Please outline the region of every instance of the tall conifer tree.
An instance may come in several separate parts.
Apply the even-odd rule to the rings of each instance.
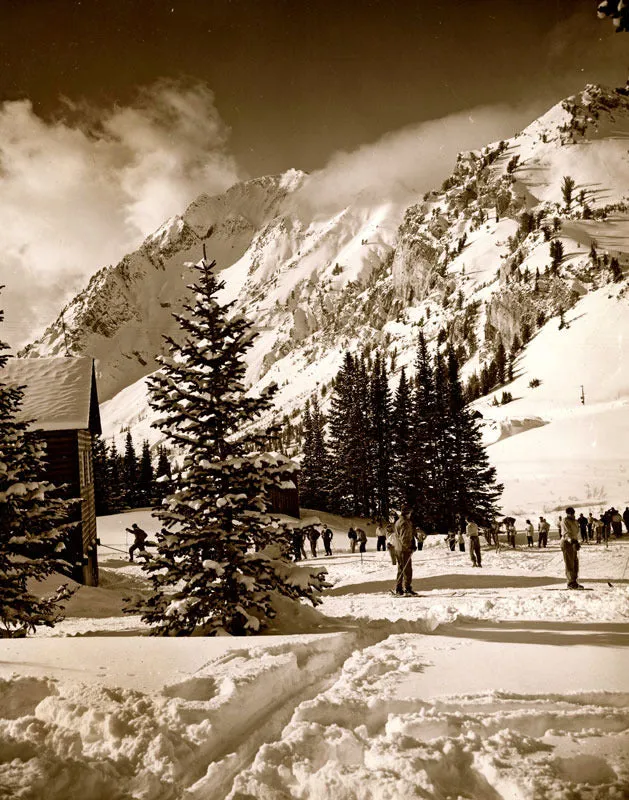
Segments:
[[[284,457],[263,452],[271,432],[255,432],[262,413],[269,413],[274,386],[259,397],[247,396],[243,382],[245,371],[244,355],[256,338],[243,316],[229,316],[233,304],[221,306],[216,297],[225,284],[217,282],[211,266],[197,265],[198,281],[190,286],[195,304],[184,304],[185,314],[174,315],[184,335],[182,343],[166,337],[170,355],[161,359],[161,369],[149,380],[151,405],[160,415],[154,425],[184,454],[181,474],[173,479],[174,491],[154,513],[163,525],[157,536],[157,554],[144,565],[152,586],[152,595],[127,610],[138,611],[156,634],[190,634],[196,630],[211,636],[222,631],[232,634],[252,633],[267,625],[276,613],[274,600],[280,595],[293,599],[304,597],[317,604],[326,571],[294,566],[288,559],[293,539],[289,527],[268,515],[270,490],[283,482],[293,466]]]
[[[412,478],[412,468],[411,413],[411,401],[410,388],[403,367],[393,403],[391,419],[391,502],[398,510],[404,505],[410,502],[409,491]]]
[[[50,596],[40,597],[33,593],[31,581],[38,582],[57,569],[67,569],[70,565],[63,560],[65,547],[72,525],[66,522],[70,514],[72,501],[62,499],[53,484],[42,479],[45,468],[45,444],[36,432],[28,431],[30,422],[18,419],[24,393],[21,387],[10,386],[2,381],[2,372],[8,357],[1,354],[9,346],[0,341],[0,634],[4,636],[13,636],[35,631],[38,626],[52,626],[63,617],[61,603],[71,595],[64,585]],[[0,310],[0,323],[4,316]]]
[[[373,442],[373,464],[372,468],[373,496],[372,500],[373,508],[372,513],[378,518],[388,518],[390,504],[391,462],[391,401],[385,361],[378,352],[374,361],[371,381],[370,394],[371,405],[370,422],[371,435]]]

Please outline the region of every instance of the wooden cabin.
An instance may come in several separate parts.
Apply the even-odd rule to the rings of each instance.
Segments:
[[[283,514],[300,519],[299,492],[299,483],[298,479],[299,473],[297,466],[292,464],[290,469],[281,475],[281,482],[271,487],[269,492],[270,498],[270,512]]]
[[[81,503],[76,505],[69,520],[77,522],[67,543],[68,552],[63,556],[70,563],[69,576],[81,584],[98,585],[98,568],[92,438],[101,433],[101,426],[93,359],[86,357],[60,357],[56,358],[9,358],[4,369],[0,369],[0,379],[5,383],[24,387],[24,398],[19,414],[20,419],[31,421],[30,429],[40,431],[47,447],[47,462],[43,478],[58,486],[65,484],[64,496],[81,498]]]

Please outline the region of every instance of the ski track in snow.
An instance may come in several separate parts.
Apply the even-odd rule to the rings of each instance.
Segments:
[[[542,800],[602,800],[629,797],[629,682],[626,672],[629,590],[623,580],[629,549],[626,541],[581,548],[582,581],[594,591],[565,592],[562,560],[555,534],[546,550],[483,547],[483,570],[472,570],[467,553],[449,552],[440,537],[429,537],[423,551],[414,554],[414,585],[419,597],[391,597],[394,570],[386,553],[367,552],[363,559],[343,551],[319,560],[327,566],[332,586],[319,612],[305,609],[299,632],[251,639],[142,639],[132,635],[141,625],[136,617],[120,617],[113,601],[109,618],[103,594],[115,598],[140,575],[138,567],[111,558],[102,591],[79,591],[74,615],[56,628],[26,640],[6,641],[0,665],[0,798],[27,800],[253,800],[324,800],[396,800],[401,797]],[[124,549],[124,527],[132,517],[127,514],[99,529],[105,544]],[[100,618],[87,616],[92,603]]]

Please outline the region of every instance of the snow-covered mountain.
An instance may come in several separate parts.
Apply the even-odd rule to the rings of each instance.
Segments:
[[[613,283],[610,267],[613,256],[625,271],[629,260],[629,98],[626,91],[588,85],[582,93],[562,101],[511,139],[459,155],[453,171],[440,187],[406,209],[384,197],[378,202],[357,202],[332,214],[317,212],[308,201],[308,175],[297,172],[240,183],[218,197],[201,196],[181,216],[171,219],[117,266],[100,270],[26,355],[51,355],[65,352],[65,337],[72,352],[96,356],[106,433],[113,436],[130,426],[136,438],[157,436],[151,429],[143,377],[152,371],[165,333],[176,333],[171,313],[180,306],[190,274],[183,262],[199,260],[204,244],[209,258],[216,259],[226,284],[223,296],[254,321],[260,334],[249,356],[248,378],[254,389],[273,381],[280,386],[276,404],[283,414],[296,413],[315,390],[325,394],[346,349],[381,348],[388,352],[393,384],[402,366],[412,365],[417,332],[421,326],[433,346],[446,335],[466,361],[464,374],[479,373],[501,338],[507,350],[521,341],[514,383],[477,402],[487,421],[493,459],[503,480],[518,461],[518,447],[539,439],[531,464],[531,482],[539,472],[540,458],[561,449],[548,433],[571,416],[582,421],[570,428],[571,457],[587,460],[598,457],[591,446],[594,428],[584,436],[583,414],[605,408],[629,431],[629,386],[623,375],[629,360],[624,348],[629,330],[626,282]],[[563,253],[556,268],[549,271],[551,242],[561,242]],[[499,409],[489,403],[506,388],[517,399]],[[523,491],[510,498],[508,487],[505,502],[524,508]],[[620,451],[629,452],[628,432],[616,439]],[[574,180],[569,203],[565,195],[565,176]],[[587,404],[581,408],[579,385],[586,385]],[[564,491],[557,485],[551,494],[564,503]],[[580,485],[574,497],[586,497],[588,489]],[[558,331],[559,311],[567,324]],[[541,382],[535,389],[527,385],[534,377]]]

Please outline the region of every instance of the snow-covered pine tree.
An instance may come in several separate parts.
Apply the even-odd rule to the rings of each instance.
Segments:
[[[128,429],[125,441],[125,450],[123,458],[124,506],[128,508],[132,508],[136,507],[138,499],[138,479],[139,467],[131,432]]]
[[[182,473],[173,478],[173,491],[154,512],[163,526],[157,536],[157,553],[145,565],[153,592],[126,610],[140,612],[143,620],[152,626],[152,634],[247,634],[265,627],[276,614],[274,602],[279,595],[296,600],[306,598],[316,605],[320,591],[325,585],[325,570],[298,567],[288,560],[292,538],[290,527],[268,514],[270,487],[281,485],[294,466],[282,456],[261,452],[270,432],[256,433],[255,426],[270,409],[274,386],[259,397],[247,396],[243,381],[245,370],[244,356],[256,336],[243,316],[228,316],[233,304],[221,305],[216,298],[224,283],[217,281],[212,268],[203,261],[195,267],[199,280],[191,285],[195,304],[184,304],[185,314],[174,315],[184,335],[182,343],[166,337],[170,355],[161,359],[161,368],[150,380],[150,405],[161,415],[154,424],[183,455]]]
[[[165,497],[171,493],[172,470],[165,446],[159,445],[157,455],[157,465],[155,470],[154,481],[155,498],[159,503]]]
[[[372,371],[370,390],[370,430],[373,443],[372,454],[373,508],[372,513],[378,518],[388,519],[390,500],[391,440],[391,401],[385,362],[379,351],[375,358]]]
[[[105,442],[100,436],[96,436],[93,440],[92,450],[93,458],[94,482],[96,513],[97,516],[109,514],[113,511],[111,502],[107,452]]]
[[[398,509],[411,501],[408,490],[411,483],[412,467],[411,454],[412,450],[410,420],[411,408],[411,396],[405,370],[403,367],[393,403],[391,415],[391,484],[390,503]]]
[[[114,439],[112,443],[107,455],[107,476],[109,484],[109,493],[110,503],[112,511],[118,511],[124,507],[125,495],[125,488],[123,479],[124,475],[124,467],[123,458],[119,453]]]
[[[0,636],[13,636],[35,631],[38,626],[52,626],[63,617],[61,604],[72,594],[65,585],[49,596],[39,597],[33,593],[34,584],[61,567],[70,567],[62,559],[64,544],[73,525],[66,522],[70,515],[73,501],[62,499],[53,484],[42,480],[45,463],[45,445],[36,433],[28,430],[29,422],[18,420],[24,390],[2,383],[2,370],[9,357],[0,353]],[[9,348],[0,341],[0,352]],[[0,323],[4,316],[0,310]]]
[[[300,485],[300,494],[302,505],[308,508],[325,511],[328,507],[328,457],[324,433],[325,419],[321,411],[316,394],[311,401],[307,401],[304,411],[303,424],[303,459],[301,464]]]
[[[149,505],[153,502],[154,492],[154,473],[149,443],[147,439],[143,441],[138,477],[138,495],[137,500],[140,505],[145,506]]]
[[[496,470],[490,464],[483,444],[478,420],[465,405],[459,374],[459,366],[454,352],[451,348],[448,353],[447,370],[447,409],[445,417],[445,424],[448,446],[447,456],[444,461],[447,474],[446,481],[448,488],[448,505],[444,512],[448,525],[452,530],[457,514],[481,524],[488,525],[497,514],[497,502],[504,487],[496,482]]]
[[[437,406],[438,399],[426,341],[423,331],[420,331],[415,364],[415,376],[412,397],[410,421],[410,482],[407,496],[409,504],[413,507],[417,523],[428,531],[435,529],[436,519],[435,503],[438,492],[438,460],[440,429],[440,418]]]
[[[338,513],[350,515],[358,512],[360,488],[356,467],[356,444],[353,439],[354,421],[354,410],[356,390],[356,363],[351,353],[347,352],[344,357],[343,363],[335,379],[334,388],[329,411],[329,436],[331,503],[332,510]]]

